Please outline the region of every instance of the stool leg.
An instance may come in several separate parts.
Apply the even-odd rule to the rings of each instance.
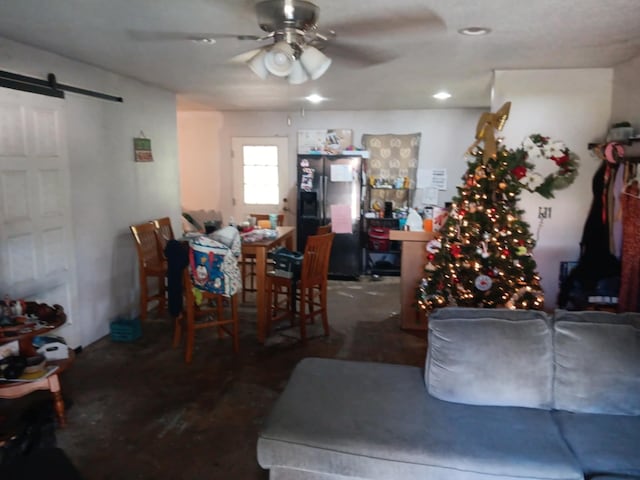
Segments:
[[[216,300],[216,310],[217,320],[218,322],[222,322],[224,318],[224,309],[223,298],[220,294]],[[217,332],[218,330],[218,338],[223,338],[224,334],[224,330],[222,326],[223,325],[218,325]]]
[[[329,336],[330,331],[328,322],[327,301],[327,288],[325,284],[320,287],[320,304],[322,319],[323,327],[325,336]]]
[[[300,308],[300,326],[301,340],[303,343],[306,342],[306,334],[307,312],[307,304],[310,300],[309,296],[310,294],[306,287],[303,291],[300,292],[301,303]]]
[[[147,277],[141,272],[140,289],[140,315],[141,321],[145,321],[147,317],[148,299],[148,292]]]
[[[59,424],[62,427],[66,426],[66,422],[65,409],[64,402],[62,397],[60,384],[58,375],[54,373],[49,377],[48,381],[49,385],[49,389],[53,397],[53,401],[54,407]]]
[[[247,260],[243,258],[241,262],[241,266],[242,288],[242,302],[246,304],[246,285],[247,279],[246,264]]]
[[[238,306],[238,302],[237,293],[231,297],[231,314],[233,322],[232,326],[233,344],[234,353],[238,353],[239,349],[239,329]]]
[[[174,333],[172,346],[175,348],[179,345],[181,339],[182,333],[182,328],[183,314],[181,313],[175,318],[174,323]]]

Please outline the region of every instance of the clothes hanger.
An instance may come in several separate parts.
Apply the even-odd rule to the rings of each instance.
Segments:
[[[621,193],[635,198],[640,198],[640,186],[637,177],[634,177],[627,182]]]

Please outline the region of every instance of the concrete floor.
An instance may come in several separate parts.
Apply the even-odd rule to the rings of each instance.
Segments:
[[[399,279],[390,277],[375,282],[364,276],[360,282],[331,282],[329,295],[331,335],[327,338],[319,336],[302,345],[295,337],[296,331],[277,332],[263,345],[258,344],[255,333],[255,305],[249,304],[241,306],[241,330],[240,353],[233,355],[230,339],[218,340],[214,328],[197,332],[193,364],[183,364],[182,349],[171,349],[172,325],[167,317],[151,318],[143,326],[143,338],[135,343],[114,343],[108,338],[102,339],[84,350],[70,371],[63,375],[63,392],[74,403],[68,412],[68,427],[57,431],[57,442],[87,479],[248,479],[268,479],[268,473],[260,468],[256,460],[256,440],[263,421],[286,383],[294,366],[302,358],[312,356],[416,365],[423,365],[426,348],[425,335],[405,332],[399,329]]]

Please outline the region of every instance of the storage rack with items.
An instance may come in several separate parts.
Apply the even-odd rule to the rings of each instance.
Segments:
[[[401,219],[406,217],[407,208],[412,204],[414,189],[409,187],[410,183],[408,177],[398,177],[394,179],[385,179],[369,177],[366,186],[363,204],[365,208],[362,237],[363,241],[363,253],[365,274],[389,276],[399,276],[401,268],[401,247],[399,242],[389,241],[389,231],[401,229]]]
[[[400,242],[389,240],[390,230],[399,230],[399,219],[395,218],[365,218],[363,223],[364,227],[363,237],[365,241],[363,250],[365,274],[387,276],[399,276],[401,268],[401,249]]]

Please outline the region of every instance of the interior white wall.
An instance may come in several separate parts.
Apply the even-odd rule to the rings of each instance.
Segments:
[[[73,234],[76,254],[77,306],[68,316],[73,323],[60,331],[72,346],[89,344],[108,333],[110,320],[119,314],[128,315],[138,310],[137,259],[132,238],[127,226],[163,216],[171,216],[175,230],[180,226],[180,200],[176,126],[176,101],[173,93],[41,50],[0,38],[0,64],[4,70],[45,79],[48,73],[55,73],[58,82],[123,97],[125,103],[114,103],[94,98],[68,93],[65,102],[67,140],[70,166]],[[133,139],[142,131],[152,142],[154,163],[133,162]]]
[[[440,193],[438,202],[442,205],[454,195],[466,168],[464,153],[474,139],[476,123],[482,109],[439,109],[435,110],[370,111],[321,111],[309,110],[297,112],[222,112],[219,118],[215,113],[208,116],[192,112],[179,113],[178,120],[181,144],[183,138],[196,138],[204,128],[209,128],[216,135],[214,160],[219,166],[219,173],[211,171],[208,177],[198,175],[195,171],[188,173],[189,188],[219,190],[218,203],[212,196],[200,195],[196,198],[186,196],[186,183],[183,187],[183,203],[194,201],[194,209],[221,210],[225,223],[233,214],[233,195],[231,178],[232,172],[231,137],[287,136],[289,140],[289,179],[291,186],[288,201],[290,207],[295,209],[296,197],[295,188],[296,174],[297,130],[306,129],[348,128],[353,130],[354,145],[360,146],[363,133],[389,133],[404,134],[422,132],[419,161],[419,169],[446,168],[449,175],[448,189]],[[195,169],[204,158],[197,159],[180,156],[181,169],[190,168]],[[415,199],[418,204],[422,193],[417,192]]]
[[[611,123],[615,123],[625,121],[629,121],[634,128],[636,134],[640,133],[640,88],[637,87],[640,83],[640,55],[626,62],[618,65],[614,68],[613,94]]]
[[[564,190],[556,191],[554,199],[546,199],[536,194],[523,193],[520,205],[525,212],[524,218],[530,225],[534,235],[539,234],[537,245],[534,252],[545,293],[545,308],[550,309],[556,306],[558,287],[559,265],[561,261],[576,261],[579,256],[579,245],[587,215],[593,198],[591,187],[592,178],[600,162],[588,151],[588,143],[600,141],[605,137],[610,120],[613,79],[613,69],[565,69],[551,70],[495,71],[492,111],[496,110],[506,101],[512,101],[511,113],[502,134],[508,147],[516,148],[526,136],[537,132],[563,142],[580,157],[580,173],[573,185]],[[538,217],[538,206],[552,207],[552,217],[540,224]]]
[[[180,179],[182,209],[187,210],[208,210],[220,204],[221,192],[217,186],[224,179],[223,172],[228,172],[218,160],[218,143],[219,131],[222,125],[223,116],[220,112],[206,111],[178,112],[177,118]]]

